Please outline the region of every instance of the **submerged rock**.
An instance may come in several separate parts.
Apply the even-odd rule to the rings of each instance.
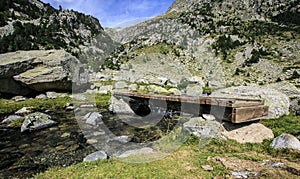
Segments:
[[[284,148],[299,150],[300,152],[300,142],[297,138],[292,135],[288,134],[282,134],[282,135],[274,139],[270,145],[271,146],[276,149],[286,149]]]
[[[40,129],[49,127],[58,123],[52,120],[51,121],[51,116],[48,115],[43,113],[37,112],[35,113],[33,113],[26,116],[21,128],[21,132],[24,132],[29,131],[29,132]]]
[[[96,161],[100,159],[104,160],[108,158],[107,154],[103,151],[99,151],[92,153],[85,157],[83,161],[85,162],[89,162]]]
[[[89,113],[84,116],[84,120],[85,120],[87,124],[94,125],[94,126],[98,124],[98,123],[102,121],[102,117],[103,117],[100,113],[94,112],[93,113]]]

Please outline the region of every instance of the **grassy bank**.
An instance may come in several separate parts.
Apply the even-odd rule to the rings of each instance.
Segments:
[[[214,178],[212,177],[229,178],[231,175],[231,171],[239,170],[244,171],[259,171],[261,178],[276,178],[280,177],[287,178],[297,178],[300,174],[300,153],[292,150],[276,150],[269,146],[271,140],[266,140],[261,144],[239,144],[232,140],[224,141],[212,140],[209,145],[203,147],[199,147],[199,140],[195,137],[191,136],[185,144],[178,150],[165,158],[149,163],[128,163],[115,159],[104,160],[88,163],[82,163],[66,168],[56,167],[35,176],[35,178],[123,178]],[[281,133],[290,133],[294,134],[299,133],[300,116],[286,116],[275,120],[266,120],[261,122],[272,129],[277,137]],[[266,167],[274,162],[282,162],[286,164],[282,167],[276,168]],[[226,160],[232,162],[232,166],[226,164]],[[207,171],[206,166],[211,167],[211,171]],[[265,167],[260,167],[267,162]]]
[[[53,168],[44,173],[36,175],[35,178],[107,178],[211,178],[219,176],[223,178],[224,176],[231,177],[231,170],[218,161],[218,158],[229,158],[235,160],[253,164],[258,166],[265,161],[268,160],[272,162],[285,162],[291,168],[300,168],[300,156],[298,152],[287,150],[276,150],[269,147],[269,141],[266,141],[262,144],[239,144],[233,141],[219,141],[213,140],[210,144],[203,148],[198,148],[199,141],[192,136],[179,150],[163,159],[148,163],[127,163],[113,159],[93,162],[89,163],[82,163],[66,168]],[[257,170],[261,170],[264,174],[264,178],[270,178],[282,175],[288,178],[294,178],[297,176],[292,173],[290,173],[283,168],[273,169],[261,169],[257,168]],[[205,165],[212,167],[212,171],[207,171],[203,169]],[[238,166],[246,168],[250,166]]]

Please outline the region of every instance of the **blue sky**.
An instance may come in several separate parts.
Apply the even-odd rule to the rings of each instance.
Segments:
[[[139,19],[143,19],[153,17],[161,14],[165,12],[171,5],[175,0],[41,0],[45,3],[49,3],[56,8],[60,5],[65,9],[71,9],[91,15],[99,19],[102,26],[107,27],[114,27],[119,24],[123,24],[128,21],[135,21]]]

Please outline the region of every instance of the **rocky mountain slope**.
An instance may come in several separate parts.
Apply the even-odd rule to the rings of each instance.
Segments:
[[[256,84],[261,85],[282,81],[288,81],[299,87],[300,83],[300,15],[300,0],[287,1],[279,0],[272,1],[264,0],[239,1],[227,0],[207,1],[194,0],[190,1],[182,0],[177,0],[165,14],[137,25],[110,33],[113,39],[125,45],[116,50],[106,61],[103,67],[107,69],[102,73],[113,74],[112,70],[120,70],[115,73],[114,79],[135,82],[153,82],[152,78],[166,78],[178,85],[185,79],[197,76],[202,78],[203,83],[213,88],[218,88],[229,86]],[[171,70],[175,72],[170,75]]]
[[[63,49],[80,58],[82,62],[87,63],[97,69],[103,59],[114,49],[117,44],[107,35],[97,19],[93,17],[71,10],[55,9],[48,4],[45,4],[38,0],[13,0],[9,1],[1,0],[0,15],[0,53],[13,52],[19,50],[38,50]]]

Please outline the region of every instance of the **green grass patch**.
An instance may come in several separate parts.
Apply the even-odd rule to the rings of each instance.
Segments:
[[[278,119],[275,119],[261,120],[260,124],[261,123],[267,127],[271,129],[276,137],[284,133],[295,135],[295,136],[300,135],[300,116],[295,116],[291,114],[282,117]]]
[[[51,110],[64,109],[67,103],[71,103],[72,101],[72,99],[68,97],[60,97],[62,98],[50,99],[31,99],[24,101],[16,102],[12,100],[0,99],[0,114],[10,114],[24,107],[32,107],[36,110]]]
[[[21,117],[23,118],[20,118],[11,122],[10,127],[17,128],[21,127],[25,119],[25,117]]]

